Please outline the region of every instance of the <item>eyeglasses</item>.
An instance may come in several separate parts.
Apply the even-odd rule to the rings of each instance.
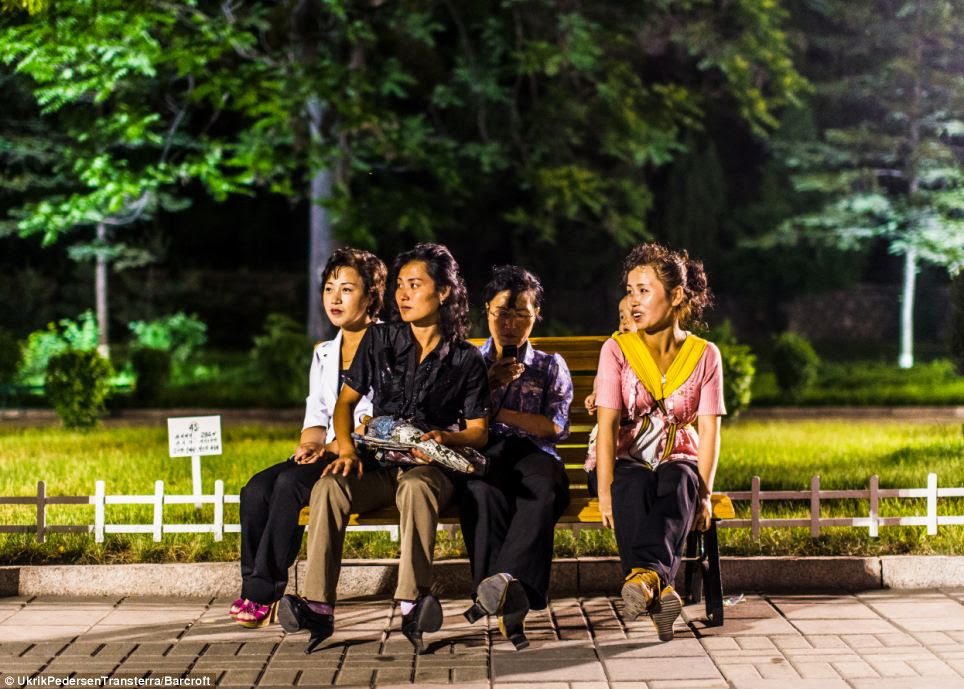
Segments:
[[[535,314],[528,312],[513,311],[499,308],[501,309],[489,310],[488,313],[490,316],[498,320],[506,322],[530,322],[537,318]]]

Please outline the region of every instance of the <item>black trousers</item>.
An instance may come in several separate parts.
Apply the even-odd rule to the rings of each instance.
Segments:
[[[469,479],[461,482],[462,496],[459,503],[461,525],[471,564],[474,589],[484,578],[500,572],[507,572],[522,583],[532,609],[543,609],[547,606],[555,524],[569,503],[568,480],[563,463],[544,452],[527,439],[511,436],[492,440],[484,452],[491,460],[490,473],[484,479]]]
[[[612,486],[612,500],[616,539],[624,574],[628,574],[634,568],[646,568],[658,572],[664,586],[672,584],[679,566],[683,548],[693,520],[698,496],[699,479],[695,463],[686,461],[674,461],[663,463],[654,471],[640,463],[624,460],[616,461]]]
[[[276,464],[254,475],[240,491],[240,501],[242,597],[264,605],[272,603],[282,597],[288,581],[288,570],[297,557],[305,527],[297,525],[300,510],[309,503],[312,488],[331,458],[327,456],[312,464],[298,464],[290,460]]]

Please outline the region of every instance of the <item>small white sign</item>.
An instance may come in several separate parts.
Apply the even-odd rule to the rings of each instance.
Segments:
[[[214,416],[168,418],[169,452],[170,457],[196,457],[222,454],[221,427],[219,414]]]

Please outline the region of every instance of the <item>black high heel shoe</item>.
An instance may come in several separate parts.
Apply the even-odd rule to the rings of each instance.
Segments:
[[[278,620],[284,630],[289,633],[293,633],[303,630],[309,630],[310,637],[305,649],[305,654],[310,654],[325,640],[333,635],[334,629],[334,622],[333,615],[322,614],[311,610],[304,598],[288,594],[281,599],[278,605]]]
[[[423,654],[425,650],[422,637],[424,632],[434,632],[441,628],[443,616],[441,605],[433,595],[429,594],[418,598],[413,609],[407,614],[403,616],[401,630],[405,636],[413,645],[418,655]]]
[[[472,624],[486,615],[498,615],[500,633],[511,642],[518,651],[526,648],[529,644],[524,632],[524,621],[529,609],[528,598],[521,583],[503,572],[484,579],[477,588],[475,603],[462,614]]]

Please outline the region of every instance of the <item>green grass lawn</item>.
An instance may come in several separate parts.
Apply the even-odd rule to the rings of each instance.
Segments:
[[[940,486],[964,486],[962,428],[957,424],[911,424],[896,422],[745,421],[725,424],[717,490],[748,490],[753,475],[760,475],[763,489],[806,490],[812,474],[820,474],[822,488],[864,488],[874,472],[880,477],[880,487],[924,487],[928,471],[938,473]],[[154,479],[163,479],[166,493],[191,493],[190,459],[167,457],[166,428],[105,428],[86,434],[50,429],[0,428],[0,495],[33,495],[39,478],[46,481],[48,495],[91,495],[97,479],[105,480],[107,494],[152,494]],[[0,536],[0,563],[178,561],[230,560],[239,557],[238,535],[227,533],[220,544],[207,534],[166,535],[161,543],[154,543],[149,535],[108,535],[104,544],[95,544],[92,535],[51,534],[44,545],[36,543],[33,536],[4,534]],[[808,529],[764,529],[759,541],[753,541],[749,529],[725,529],[720,532],[724,554],[850,554],[947,553],[964,554],[964,527],[941,527],[938,536],[927,536],[923,527],[883,527],[877,540],[869,538],[865,529],[827,527],[819,539],[811,539]],[[252,474],[290,454],[298,429],[279,425],[245,425],[224,429],[224,455],[202,459],[205,490],[210,491],[215,477],[224,480],[226,493],[237,493]],[[559,556],[612,554],[616,551],[610,531],[585,530],[576,538],[566,530],[557,530],[556,551]],[[346,545],[346,557],[392,557],[398,551],[386,534],[352,533]],[[93,523],[93,506],[50,506],[47,524]],[[152,508],[144,506],[107,506],[107,522],[150,523]],[[191,506],[165,506],[165,522],[211,522],[212,506],[197,513]],[[924,514],[924,500],[882,501],[880,515]],[[823,506],[825,516],[866,516],[867,501],[831,502]],[[807,501],[784,504],[764,503],[764,517],[808,515]],[[32,507],[0,506],[3,523],[33,524],[36,513]],[[451,541],[440,533],[438,557],[462,556],[464,552],[460,537]],[[964,514],[964,500],[939,500],[941,514]],[[225,522],[237,523],[237,505],[226,506]],[[736,503],[739,518],[749,517],[749,503]]]
[[[756,374],[753,384],[752,406],[779,406],[786,405],[817,406],[841,405],[848,406],[919,406],[964,405],[964,377],[957,374],[950,359],[940,359],[924,363],[919,363],[911,369],[903,370],[890,361],[821,361],[818,380],[796,400],[788,400],[780,393],[774,374],[764,368]]]

